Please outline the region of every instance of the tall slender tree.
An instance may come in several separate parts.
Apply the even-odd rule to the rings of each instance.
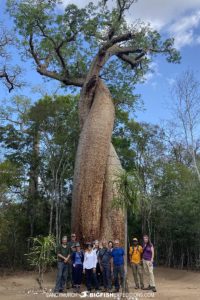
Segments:
[[[185,141],[188,152],[192,159],[194,168],[198,177],[200,183],[200,168],[198,159],[199,157],[199,137],[198,135],[200,123],[200,81],[196,77],[193,71],[187,69],[180,77],[176,79],[172,89],[172,94],[174,101],[173,109],[177,120],[178,120],[180,132],[182,133]]]

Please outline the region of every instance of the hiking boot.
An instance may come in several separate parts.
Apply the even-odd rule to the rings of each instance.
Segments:
[[[152,288],[149,284],[149,286],[145,288],[144,286],[143,289],[144,290],[152,290]]]
[[[144,290],[144,285],[142,285],[141,288],[141,290]]]
[[[59,296],[59,291],[55,290],[52,292],[55,293],[56,296]]]
[[[156,288],[155,287],[151,287],[151,289],[153,292],[157,292]]]
[[[139,289],[139,286],[135,286],[135,289]]]

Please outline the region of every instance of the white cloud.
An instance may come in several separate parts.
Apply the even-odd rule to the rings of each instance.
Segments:
[[[197,43],[200,43],[200,36],[195,35],[195,30],[200,23],[200,0],[138,0],[137,3],[133,4],[129,11],[127,13],[127,18],[130,23],[132,22],[134,23],[136,19],[140,19],[145,22],[150,23],[152,27],[158,30],[161,30],[166,33],[170,36],[171,35],[177,39],[175,44],[179,49],[184,46]],[[88,4],[92,0],[63,0],[63,5],[66,5],[70,3],[73,3],[81,7],[83,7]],[[110,0],[107,2],[110,7],[115,3],[115,0]],[[97,4],[98,0],[93,1],[93,3]]]
[[[200,24],[200,10],[198,10],[198,11],[194,13],[187,16],[185,16],[181,18],[176,21],[171,25],[170,26],[168,30],[171,35],[175,37],[175,46],[179,49],[187,45],[193,45],[199,43],[199,37],[195,32],[198,27]]]
[[[175,78],[170,77],[166,79],[168,80],[167,81],[170,86],[173,86],[176,81]]]
[[[158,29],[162,29],[165,25],[170,23],[177,18],[182,15],[189,10],[200,9],[200,0],[138,0],[137,3],[133,4],[128,14],[128,18],[134,20],[140,18],[146,22],[150,22]],[[73,3],[77,5],[82,7],[92,1],[89,0],[63,0],[63,4],[66,5],[70,3]],[[112,0],[109,0],[108,3],[111,6],[116,1]],[[98,0],[92,2],[97,4]]]
[[[200,44],[200,34],[198,37],[197,35],[196,42],[198,44]]]
[[[150,66],[150,71],[145,74],[143,78],[145,80],[145,84],[152,82],[150,83],[153,84],[153,80],[155,77],[162,76],[160,72],[159,71],[159,67],[157,62],[151,62],[149,68]]]
[[[132,6],[132,12],[133,16],[140,17],[144,20],[151,22],[153,26],[154,25],[160,29],[169,24],[174,20],[178,18],[189,10],[200,9],[200,1],[198,0],[189,0],[191,1],[185,0],[139,0],[136,4]]]

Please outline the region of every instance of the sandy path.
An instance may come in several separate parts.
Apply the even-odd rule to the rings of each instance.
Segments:
[[[144,294],[149,294],[143,297],[139,293],[137,298],[132,297],[132,300],[146,299],[167,300],[200,300],[200,273],[190,272],[170,269],[162,268],[157,268],[155,271],[156,280],[158,292],[151,297],[146,297],[151,295],[147,292]],[[35,278],[36,278],[36,274],[29,272],[19,273],[6,275],[0,277],[0,300],[14,300],[12,299],[21,300],[34,300],[55,299],[53,298],[47,298],[47,294],[33,294],[34,288],[36,291],[38,287]],[[51,272],[46,275],[45,279],[45,287],[49,290],[54,286],[55,272]],[[133,280],[132,275],[129,269],[129,285],[131,293],[135,293]],[[76,298],[72,297],[56,297],[56,299],[81,299],[80,297]],[[27,291],[31,291],[31,293],[27,295]],[[89,299],[95,299],[94,297]],[[103,299],[109,299],[108,297]]]

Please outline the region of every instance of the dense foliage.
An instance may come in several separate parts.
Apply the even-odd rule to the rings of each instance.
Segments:
[[[28,237],[33,236],[54,234],[58,242],[62,233],[70,234],[70,215],[72,180],[75,154],[79,131],[77,125],[77,96],[57,96],[55,97],[45,97],[33,105],[29,103],[25,113],[21,117],[13,104],[12,109],[20,126],[2,112],[1,138],[1,143],[3,158],[0,165],[1,205],[0,222],[1,245],[0,250],[2,259],[1,264],[11,267],[24,264],[25,260],[24,253],[28,252],[30,247]],[[134,181],[133,186],[129,191],[135,200],[133,209],[129,202],[128,227],[130,242],[133,235],[141,237],[142,233],[148,233],[156,247],[156,257],[157,263],[169,266],[198,268],[199,264],[200,221],[199,217],[200,209],[200,202],[199,198],[200,190],[198,178],[193,167],[192,160],[183,141],[170,142],[165,130],[153,125],[140,124],[129,118],[126,111],[118,118],[113,135],[113,140],[123,165],[128,175],[124,175],[124,181]],[[21,99],[20,106],[27,106],[27,99]],[[37,147],[34,148],[34,138],[37,137]],[[19,104],[19,99],[15,99],[15,105]]]

